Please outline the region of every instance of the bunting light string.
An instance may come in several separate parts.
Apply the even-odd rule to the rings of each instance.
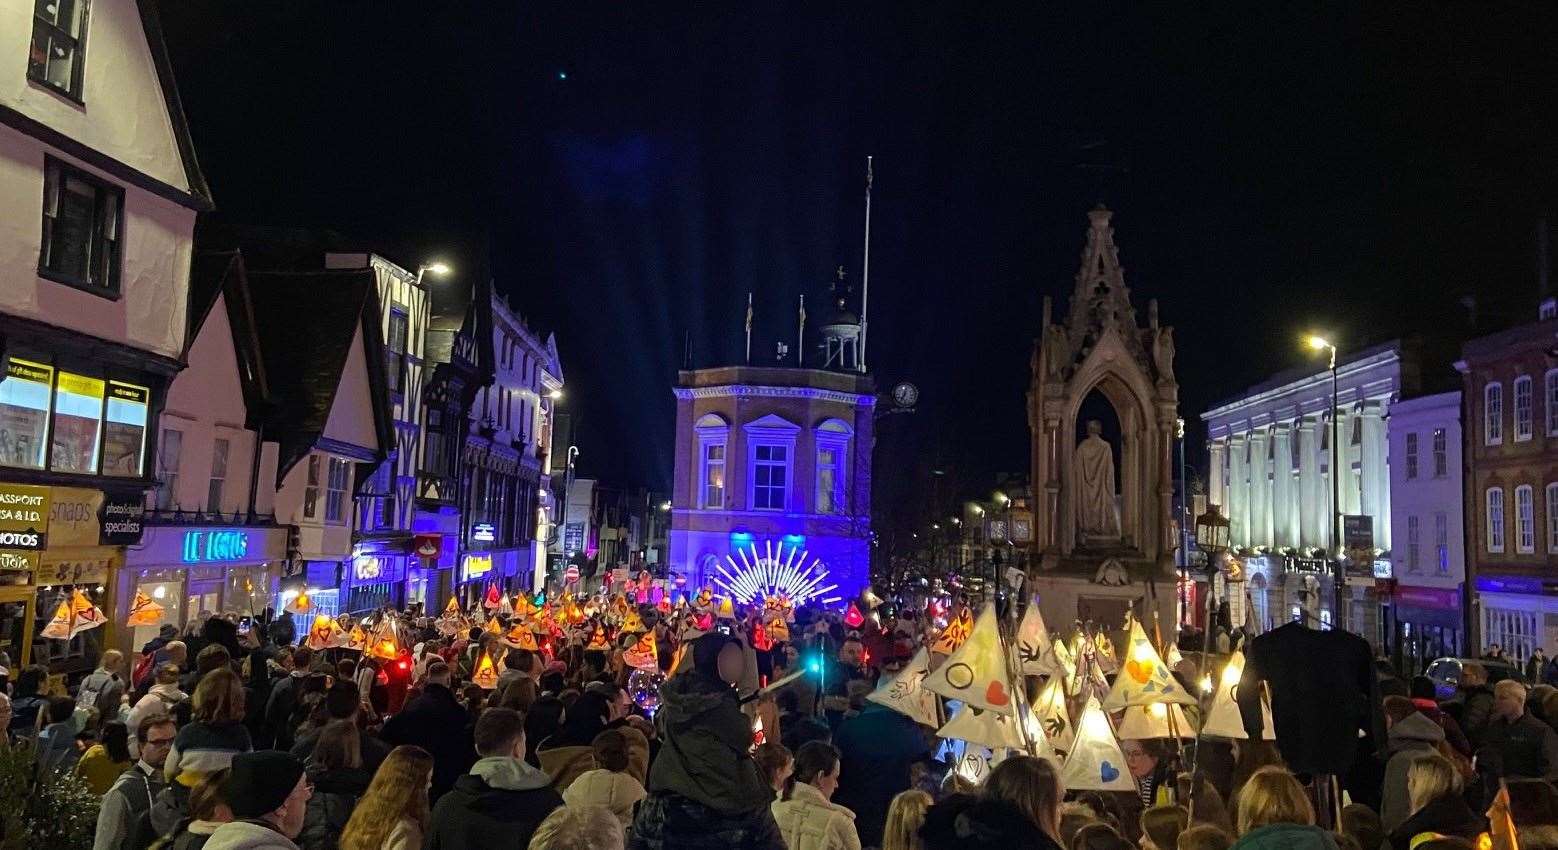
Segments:
[[[827,605],[841,601],[841,597],[825,595],[837,589],[837,584],[825,584],[829,574],[820,559],[794,545],[786,547],[782,541],[776,545],[772,539],[765,541],[761,554],[755,542],[726,556],[727,565],[715,565],[719,574],[710,579],[737,601],[746,604],[760,604],[770,597],[784,594],[796,607],[812,600]]]

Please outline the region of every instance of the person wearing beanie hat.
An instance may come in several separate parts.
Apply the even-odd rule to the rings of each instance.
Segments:
[[[289,753],[273,750],[237,754],[233,758],[223,794],[236,820],[218,827],[206,842],[205,850],[299,850],[294,841],[301,831],[312,787],[307,780],[303,762]]]

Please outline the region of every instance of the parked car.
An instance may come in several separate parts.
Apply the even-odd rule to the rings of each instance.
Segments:
[[[1525,678],[1520,668],[1512,662],[1501,660],[1491,660],[1445,657],[1434,660],[1428,664],[1424,674],[1435,683],[1437,699],[1444,700],[1454,696],[1461,678],[1461,672],[1465,664],[1474,663],[1480,664],[1488,671],[1488,683],[1490,687],[1498,681],[1510,679],[1525,683]]]

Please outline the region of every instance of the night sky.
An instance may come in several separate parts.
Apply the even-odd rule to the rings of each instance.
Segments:
[[[859,287],[865,155],[874,155],[870,366],[882,384],[911,379],[923,390],[919,412],[882,423],[877,471],[943,468],[948,490],[971,491],[1029,465],[1024,396],[1042,296],[1068,297],[1092,204],[1111,206],[1123,263],[1140,312],[1150,296],[1177,331],[1181,411],[1193,423],[1205,406],[1306,358],[1299,334],[1321,328],[1352,349],[1410,332],[1463,333],[1471,294],[1484,329],[1535,314],[1535,223],[1553,201],[1558,140],[1558,19],[1547,4],[1412,4],[1409,16],[1360,2],[1262,3],[602,3],[382,4],[179,0],[161,5],[184,104],[222,218],[237,222],[332,227],[413,267],[423,258],[447,257],[467,275],[488,274],[538,330],[556,331],[568,384],[566,408],[580,419],[581,474],[666,488],[670,481],[674,378],[688,333],[697,366],[739,361],[746,293],[756,294],[755,360],[772,360],[775,340],[794,341],[798,295],[816,324],[836,265]]]

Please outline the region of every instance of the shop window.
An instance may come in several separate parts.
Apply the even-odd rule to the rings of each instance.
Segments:
[[[31,42],[28,61],[27,75],[29,79],[50,87],[78,101],[82,95],[83,42],[86,32],[88,16],[88,3],[84,0],[35,0]]]
[[[308,519],[318,519],[319,498],[322,484],[322,474],[321,470],[322,458],[316,454],[311,454],[308,459],[307,474],[303,508],[304,517]]]
[[[340,523],[344,521],[350,477],[350,461],[330,456],[329,460],[325,515],[325,522]]]
[[[51,469],[60,472],[91,474],[97,472],[100,429],[102,425],[106,382],[102,379],[62,372],[57,375],[54,410]]]
[[[167,510],[176,506],[177,485],[182,444],[182,431],[170,428],[162,428],[160,435],[157,460],[157,478],[159,482],[156,498],[156,505],[159,510]]]
[[[119,288],[120,242],[120,213],[123,202],[123,190],[51,158],[46,160],[41,247],[38,275],[63,284],[110,297],[117,297]]]
[[[230,447],[230,441],[226,438],[218,438],[214,439],[211,471],[208,483],[207,504],[207,511],[212,514],[220,514],[223,508],[223,501]]]
[[[0,465],[36,469],[43,468],[46,456],[50,399],[54,370],[48,366],[13,358],[6,363],[6,379],[0,382]]]
[[[106,417],[104,428],[103,474],[130,477],[140,476],[142,472],[150,393],[148,388],[110,380],[107,388]]]

